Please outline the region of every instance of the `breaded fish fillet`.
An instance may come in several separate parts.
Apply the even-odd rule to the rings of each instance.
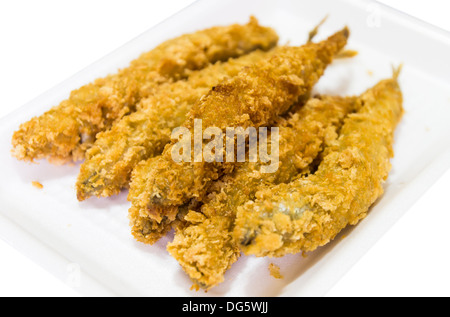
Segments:
[[[363,106],[359,112],[349,116],[341,130],[339,139],[328,150],[316,173],[307,177],[303,177],[286,184],[267,187],[257,193],[255,201],[251,201],[238,208],[238,212],[235,224],[234,235],[244,253],[260,256],[282,256],[286,254],[304,251],[312,251],[330,241],[344,228],[349,224],[354,225],[366,216],[370,207],[383,192],[382,184],[386,179],[391,166],[389,160],[393,155],[392,147],[394,130],[403,113],[401,92],[395,75],[393,79],[384,80],[363,94],[358,100]]]
[[[138,241],[147,244],[153,244],[166,235],[171,230],[174,228],[177,230],[185,226],[187,221],[186,216],[190,211],[199,211],[201,204],[195,200],[191,200],[190,202],[176,208],[171,208],[171,213],[167,213],[163,216],[157,219],[151,218],[146,214],[142,214],[140,209],[133,206],[131,206],[128,213],[130,221],[131,232],[134,238]]]
[[[186,225],[176,232],[173,242],[169,244],[167,248],[169,252],[180,264],[193,281],[201,287],[208,289],[223,281],[225,272],[236,261],[240,254],[239,248],[232,235],[234,221],[238,207],[246,202],[255,198],[255,194],[261,186],[289,182],[299,174],[308,173],[312,163],[324,148],[337,138],[337,132],[348,114],[357,110],[356,98],[329,97],[325,96],[319,99],[315,98],[311,99],[297,112],[287,119],[283,119],[278,123],[279,129],[279,169],[273,173],[260,173],[261,163],[255,163],[247,162],[240,165],[230,174],[224,176],[214,187],[215,192],[211,193],[205,200],[200,212],[190,211],[185,218],[190,224]]]
[[[197,70],[217,61],[239,56],[259,48],[268,49],[277,42],[278,37],[274,30],[259,25],[253,16],[247,25],[234,25],[222,27],[215,27],[178,37],[165,42],[131,62],[130,66],[121,70],[116,74],[99,79],[72,92],[69,98],[39,117],[36,117],[21,125],[12,138],[12,153],[17,159],[28,161],[45,158],[54,163],[64,163],[83,159],[85,151],[94,143],[97,133],[106,130],[119,119],[135,110],[136,103],[153,93],[160,84],[188,77],[191,70]]]
[[[237,75],[218,84],[194,106],[189,115],[185,127],[193,132],[195,119],[201,119],[203,128],[218,127],[224,134],[227,127],[259,127],[269,125],[280,115],[286,112],[299,98],[309,94],[311,90],[335,55],[346,45],[350,30],[346,28],[324,41],[317,43],[309,43],[300,47],[283,47],[273,56],[244,69]],[[231,162],[224,163],[186,162],[177,163],[171,158],[173,143],[166,146],[162,155],[153,160],[144,163],[133,173],[129,196],[134,209],[138,209],[140,215],[147,215],[157,221],[167,214],[174,214],[173,210],[193,199],[202,200],[210,184],[224,173],[231,172],[235,164]]]
[[[186,119],[187,114],[195,103],[215,85],[227,77],[235,76],[241,69],[273,54],[272,50],[268,52],[258,50],[241,57],[210,65],[201,70],[192,72],[187,80],[181,80],[174,83],[162,84],[155,93],[139,102],[137,111],[121,119],[109,130],[98,134],[96,142],[86,153],[86,160],[81,166],[77,182],[77,196],[80,201],[94,195],[104,197],[118,194],[122,188],[128,187],[131,171],[141,161],[160,154],[166,144],[170,142],[170,136],[173,129],[182,125]]]

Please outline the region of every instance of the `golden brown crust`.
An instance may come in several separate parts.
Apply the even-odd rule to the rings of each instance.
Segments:
[[[194,119],[203,119],[203,128],[210,127],[218,127],[224,132],[227,127],[258,127],[270,124],[277,116],[286,112],[301,97],[308,94],[312,87],[318,80],[336,53],[340,51],[346,44],[349,32],[347,27],[319,44],[309,43],[301,47],[285,47],[281,49],[272,57],[242,70],[237,76],[225,80],[213,89],[197,103],[191,111],[185,126],[192,131]],[[171,153],[171,145],[167,145],[164,150],[163,154],[147,164],[143,163],[138,171],[133,173],[129,198],[134,207],[152,214],[156,212],[164,211],[166,207],[183,205],[191,199],[202,200],[209,185],[223,173],[232,170],[233,163],[219,164],[201,162],[197,163],[177,163],[172,160]]]
[[[99,134],[92,148],[87,151],[85,161],[81,166],[77,182],[77,196],[80,201],[92,196],[106,197],[119,193],[121,189],[128,186],[130,175],[133,169],[139,162],[160,154],[166,144],[170,142],[170,136],[173,129],[182,125],[186,119],[186,115],[191,109],[193,104],[224,78],[236,75],[242,68],[270,55],[273,51],[267,52],[258,50],[241,57],[233,59],[223,63],[219,62],[198,71],[192,72],[187,80],[183,80],[172,83],[162,84],[154,94],[142,100],[138,105],[137,111],[121,119],[109,130]]]
[[[168,233],[173,228],[180,230],[186,225],[186,215],[191,213],[199,209],[200,205],[197,201],[194,200],[182,206],[174,207],[168,209],[163,213],[157,213],[153,214],[154,218],[150,218],[148,212],[144,210],[136,208],[133,206],[130,208],[128,213],[130,221],[131,232],[134,238],[138,241],[147,244],[153,244]]]
[[[290,183],[267,187],[257,193],[255,201],[251,201],[238,208],[238,212],[235,224],[234,235],[244,253],[260,256],[282,256],[286,254],[313,250],[327,243],[349,224],[353,225],[366,216],[369,208],[383,192],[382,184],[387,177],[390,169],[389,159],[393,156],[392,146],[394,130],[403,113],[402,102],[402,94],[395,78],[383,81],[362,95],[359,100],[363,106],[359,112],[349,116],[341,130],[341,134],[337,142],[327,150],[327,153],[315,174],[295,180]]]
[[[273,173],[260,173],[261,163],[253,163],[247,162],[240,165],[230,174],[226,175],[217,182],[213,192],[208,195],[205,202],[201,208],[202,221],[193,221],[188,216],[184,219],[189,223],[176,232],[173,242],[168,244],[168,250],[194,282],[207,289],[212,287],[223,281],[225,272],[239,258],[240,250],[232,235],[234,221],[238,206],[255,198],[255,194],[261,186],[288,182],[298,175],[309,172],[312,162],[324,148],[337,137],[337,131],[341,126],[347,114],[357,110],[358,106],[354,97],[345,98],[324,96],[319,99],[315,98],[311,99],[301,108],[287,119],[281,118],[276,122],[279,127],[279,169]]]
[[[142,55],[116,74],[99,79],[72,92],[69,98],[39,117],[36,117],[21,125],[12,138],[12,153],[17,159],[28,161],[45,158],[54,163],[64,163],[83,159],[85,151],[94,143],[97,133],[107,129],[120,118],[134,111],[137,102],[154,92],[160,84],[188,77],[190,71],[200,69],[217,61],[239,56],[259,48],[268,49],[276,43],[278,38],[273,30],[259,25],[253,16],[247,25],[234,25],[223,27],[216,27],[181,36],[163,43],[151,51]]]

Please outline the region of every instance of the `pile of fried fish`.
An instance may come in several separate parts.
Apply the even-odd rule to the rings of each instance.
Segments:
[[[330,242],[347,225],[354,225],[366,216],[370,207],[384,191],[382,186],[390,169],[394,131],[403,113],[401,91],[397,82],[399,70],[394,70],[393,76],[378,83],[358,96],[311,95],[311,91],[326,69],[345,49],[350,32],[346,27],[317,44],[311,40],[301,46],[277,46],[278,36],[274,30],[260,25],[252,16],[248,23],[214,27],[168,40],[130,63],[129,67],[88,84],[72,92],[70,97],[40,116],[22,124],[12,137],[12,155],[21,160],[31,162],[42,159],[58,164],[84,160],[76,183],[77,199],[82,201],[92,196],[107,197],[128,189],[130,227],[133,237],[142,243],[153,244],[170,231],[175,230],[174,240],[167,245],[168,252],[175,258],[197,287],[209,289],[224,281],[224,274],[242,254],[259,256],[280,257],[288,254],[311,251]],[[177,140],[171,138],[172,131],[179,126],[193,132],[195,119],[202,119],[203,128],[214,126],[225,132],[228,127],[279,127],[278,168],[272,173],[261,172],[264,161],[232,162],[175,162],[171,155]]]

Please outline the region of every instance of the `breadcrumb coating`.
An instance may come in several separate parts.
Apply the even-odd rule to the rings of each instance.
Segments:
[[[241,57],[210,65],[201,70],[192,72],[187,80],[182,80],[172,83],[162,84],[154,94],[142,100],[138,105],[137,111],[121,119],[109,130],[98,134],[97,139],[92,148],[87,151],[85,161],[81,166],[77,182],[77,196],[80,201],[92,196],[105,197],[118,194],[121,189],[128,186],[132,170],[140,161],[145,160],[160,154],[166,144],[170,142],[171,133],[173,129],[182,125],[186,119],[187,114],[195,103],[215,85],[227,77],[235,76],[241,69],[273,54],[273,50],[268,52],[258,50]]]
[[[22,124],[12,137],[12,155],[21,160],[32,161],[45,158],[54,163],[60,164],[83,159],[85,151],[91,147],[96,138],[97,133],[107,130],[117,120],[134,111],[138,102],[153,93],[160,84],[189,77],[190,71],[201,69],[214,62],[240,56],[256,49],[269,49],[279,38],[273,29],[260,26],[253,16],[247,25],[236,24],[223,27],[215,27],[178,37],[165,42],[131,62],[130,66],[121,70],[117,73],[94,81],[72,92],[70,97],[40,116]]]
[[[135,207],[136,206],[131,206],[128,214],[130,221],[131,232],[134,238],[138,241],[147,244],[153,244],[166,235],[173,228],[179,230],[186,225],[186,220],[195,221],[194,218],[189,218],[190,212],[200,209],[200,202],[192,200],[185,205],[173,207],[165,212],[163,217],[158,214],[152,214],[153,218],[150,217],[147,212],[143,212],[143,210]]]
[[[308,173],[312,163],[323,149],[337,138],[337,132],[342,125],[345,117],[359,108],[355,97],[340,97],[322,96],[324,97],[310,99],[302,108],[287,119],[280,118],[277,124],[279,128],[279,169],[274,173],[260,173],[261,162],[253,163],[247,162],[240,165],[230,174],[226,175],[217,182],[213,192],[209,194],[199,212],[191,211],[185,219],[188,223],[181,229],[176,232],[173,242],[169,244],[167,248],[169,252],[180,264],[193,281],[202,287],[208,289],[224,281],[224,274],[240,255],[239,247],[232,235],[234,221],[238,207],[246,202],[255,198],[255,194],[262,186],[289,182],[295,177],[300,174]],[[191,221],[195,214],[201,215],[201,221]]]
[[[339,139],[328,150],[316,173],[306,177],[302,177],[289,183],[266,187],[256,194],[256,200],[248,202],[243,206],[239,207],[235,224],[234,235],[244,253],[259,256],[282,256],[289,253],[296,253],[304,251],[312,251],[330,241],[347,225],[355,225],[366,216],[370,207],[383,192],[382,184],[386,179],[391,166],[389,160],[393,155],[392,147],[394,130],[403,113],[402,102],[402,94],[395,75],[392,79],[384,80],[363,94],[358,101],[363,105],[360,111],[349,116],[341,130]]]
[[[309,43],[300,47],[283,47],[273,56],[244,69],[237,75],[218,84],[193,107],[184,126],[193,132],[194,119],[202,119],[204,127],[217,127],[225,133],[227,127],[259,127],[269,125],[280,115],[286,112],[299,98],[309,94],[311,90],[335,55],[346,45],[350,30],[346,28],[324,41],[317,43]],[[202,201],[208,187],[224,173],[231,172],[235,164],[231,162],[225,163],[189,162],[178,163],[172,160],[171,154],[173,143],[166,146],[162,154],[149,162],[141,164],[132,175],[129,198],[134,208],[139,209],[141,215],[146,215],[156,220],[174,207],[182,205],[192,199]]]

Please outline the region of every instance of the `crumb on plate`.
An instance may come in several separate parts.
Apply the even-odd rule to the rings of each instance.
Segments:
[[[280,267],[274,264],[275,263],[270,263],[268,268],[271,276],[277,279],[282,279],[283,277],[284,276],[280,274]]]
[[[37,181],[32,181],[32,185],[37,188],[39,189],[43,189],[44,186],[39,182]]]
[[[336,55],[336,58],[340,59],[347,58],[352,58],[358,55],[358,51],[352,50],[344,50],[340,52]]]

